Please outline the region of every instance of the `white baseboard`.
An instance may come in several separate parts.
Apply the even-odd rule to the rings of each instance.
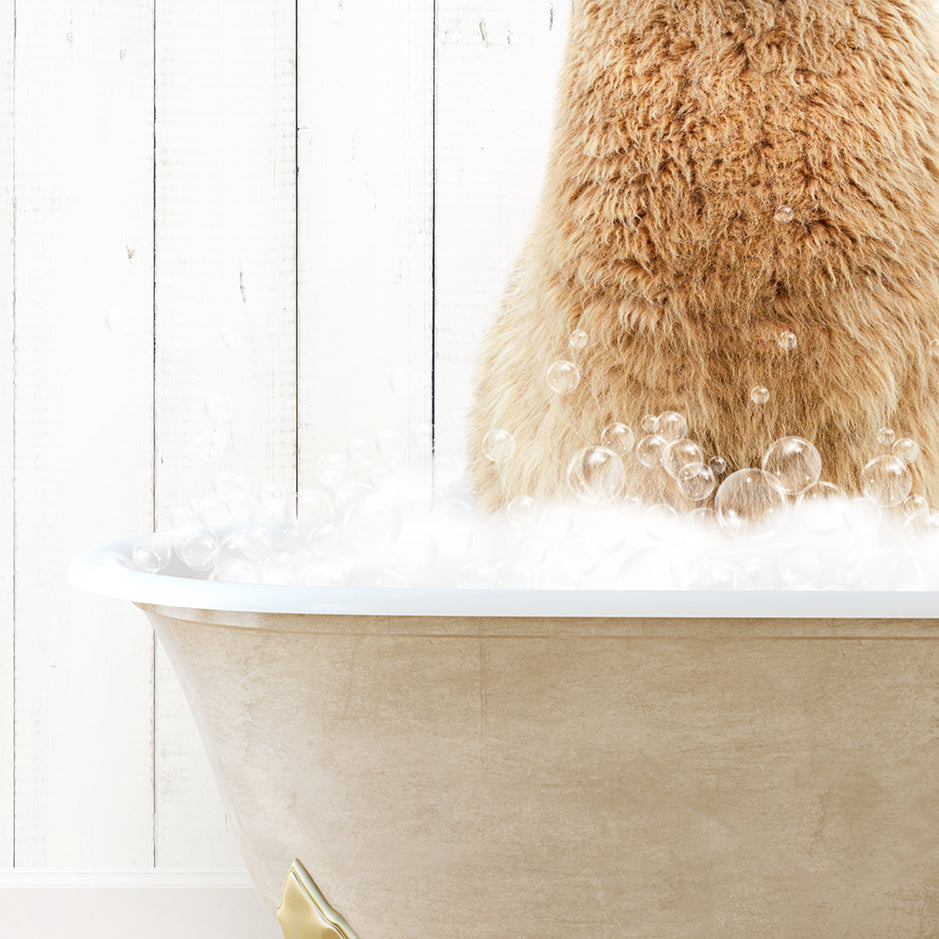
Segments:
[[[92,872],[80,871],[0,871],[0,936],[22,939],[49,939],[58,935],[75,939],[269,939],[283,939],[277,920],[263,905],[245,873],[168,871]]]

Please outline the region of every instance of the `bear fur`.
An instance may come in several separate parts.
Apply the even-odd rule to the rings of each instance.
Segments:
[[[550,163],[532,235],[523,250],[499,312],[483,344],[469,426],[470,479],[480,504],[494,510],[519,494],[544,499],[567,496],[566,469],[574,453],[599,442],[603,428],[614,420],[626,423],[641,437],[641,417],[673,409],[687,416],[690,437],[727,463],[727,472],[757,465],[773,439],[795,435],[813,441],[823,459],[822,477],[855,494],[863,466],[884,449],[875,439],[884,425],[920,443],[912,490],[939,506],[939,361],[929,354],[929,341],[939,338],[939,78],[934,0],[578,0],[571,23]],[[662,469],[648,471],[631,457],[626,490],[648,502],[681,503],[675,483]],[[583,378],[573,393],[559,396],[546,386],[547,369],[562,358],[576,362]],[[499,466],[482,455],[484,436],[497,427],[513,433],[518,449]],[[587,347],[572,351],[568,337],[577,328],[588,333]],[[770,400],[761,406],[750,400],[753,386],[769,388]],[[787,352],[777,339],[793,332],[799,345]],[[784,206],[792,207],[792,221],[775,218]]]

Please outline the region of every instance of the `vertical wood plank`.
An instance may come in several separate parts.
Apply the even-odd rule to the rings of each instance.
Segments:
[[[99,542],[149,528],[152,520],[152,9],[149,4],[99,0],[94,5],[51,0],[42,4],[17,3],[15,65],[16,264],[15,385],[15,745],[16,751],[15,862],[24,867],[147,867],[152,861],[151,637],[135,610],[66,588],[65,568],[75,553]]]
[[[344,452],[351,437],[372,438],[386,429],[406,434],[414,460],[429,453],[430,435],[419,431],[431,418],[432,226],[433,0],[386,3],[301,0],[299,7],[298,113],[299,123],[299,365],[300,479],[311,485],[316,458],[326,451]],[[411,395],[393,395],[388,378],[394,369],[405,369],[417,384]]]
[[[14,158],[13,64],[14,58],[14,0],[0,0],[0,867],[11,867],[14,861],[13,840],[13,783],[14,761],[13,738],[13,657],[14,635],[13,583],[13,447],[14,413],[13,407],[14,243],[13,202]]]
[[[438,423],[450,432],[442,436],[442,444],[461,453],[464,446],[461,412],[469,406],[479,337],[499,304],[512,267],[532,224],[549,153],[558,78],[572,7],[571,0],[538,0],[507,4],[494,0],[438,0],[437,37],[436,220],[436,326],[435,397]]]
[[[291,492],[295,486],[296,389],[295,104],[295,21],[293,0],[237,5],[218,0],[158,0],[156,18],[157,203],[156,208],[156,495],[158,523],[168,528],[173,508],[211,492],[214,475],[228,469],[251,475],[257,483],[277,482]],[[157,656],[156,742],[156,860],[159,867],[231,868],[242,865],[192,720],[168,661],[160,649]]]

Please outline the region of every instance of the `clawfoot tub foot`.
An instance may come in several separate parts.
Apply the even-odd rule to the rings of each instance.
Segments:
[[[286,939],[358,939],[342,916],[333,910],[299,860],[295,860],[286,878],[282,900],[276,914]]]

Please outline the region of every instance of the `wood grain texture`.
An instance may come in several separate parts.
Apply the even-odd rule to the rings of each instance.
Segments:
[[[412,459],[429,452],[429,433],[411,433],[430,420],[431,331],[433,3],[428,0],[389,4],[322,3],[306,0],[299,4],[298,116],[299,122],[299,286],[300,308],[299,361],[300,479],[307,485],[313,480],[316,458],[328,451],[344,452],[352,437],[374,438],[381,431],[392,430],[408,436]],[[418,386],[412,395],[392,395],[388,376],[397,367],[414,374]]]
[[[13,69],[14,61],[14,0],[0,0],[0,867],[13,865],[13,785],[14,761],[13,728],[14,568],[13,528],[14,524],[13,478],[14,411],[13,364],[14,313],[14,227],[13,204],[14,161]]]
[[[151,637],[132,610],[65,587],[65,565],[80,549],[151,527],[152,453],[152,7],[109,0],[80,5],[52,0],[48,4],[17,4],[15,73],[16,163],[15,559],[17,628],[15,638],[16,864],[37,867],[148,866],[152,861]]]
[[[461,414],[469,405],[479,337],[498,307],[512,267],[533,222],[549,150],[557,83],[572,4],[542,0],[510,5],[493,0],[439,0],[437,22],[436,224],[435,229],[436,283],[435,408],[445,444],[461,454],[465,445]]]
[[[171,509],[211,493],[214,475],[227,468],[252,475],[256,484],[273,481],[292,491],[295,487],[296,382],[295,377],[295,224],[294,3],[288,0],[260,6],[169,0],[158,5],[156,23],[156,503],[158,524],[171,525]],[[189,713],[162,651],[157,656],[156,741],[156,863],[162,867],[228,867],[241,865]]]

